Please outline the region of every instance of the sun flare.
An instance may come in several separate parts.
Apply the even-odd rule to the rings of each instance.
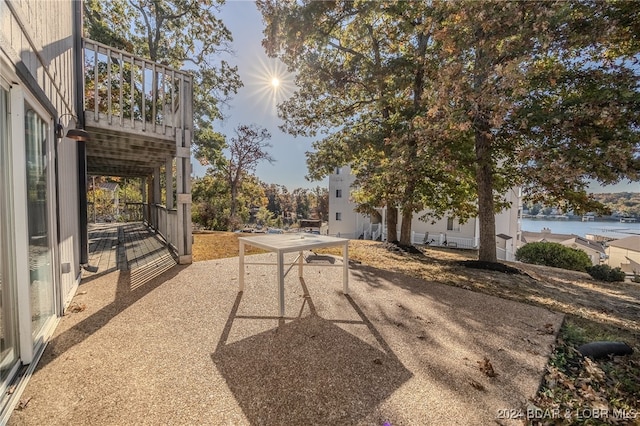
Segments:
[[[258,103],[262,104],[266,111],[276,114],[276,106],[290,97],[291,97],[294,91],[294,78],[292,74],[288,72],[285,65],[277,59],[271,58],[260,58],[255,63],[254,67],[250,72],[250,79],[248,79],[247,84],[256,98]]]

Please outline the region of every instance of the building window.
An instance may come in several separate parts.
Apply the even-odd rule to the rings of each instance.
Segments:
[[[335,216],[335,220],[337,221],[341,221],[341,212],[336,212]]]
[[[342,190],[340,189],[336,189],[336,198],[342,198]]]
[[[460,227],[458,222],[452,217],[448,217],[447,220],[447,231],[460,231]]]

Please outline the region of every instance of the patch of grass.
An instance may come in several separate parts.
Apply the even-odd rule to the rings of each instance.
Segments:
[[[210,232],[196,233],[193,234],[194,240],[192,252],[194,262],[239,256],[239,246],[238,237],[244,235],[230,232],[216,231],[208,231]],[[265,251],[251,246],[245,246],[245,254],[252,254],[265,253]],[[245,236],[251,234],[244,234]]]

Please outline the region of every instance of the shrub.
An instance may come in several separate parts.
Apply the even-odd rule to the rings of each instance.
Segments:
[[[579,271],[586,271],[588,267],[592,265],[590,258],[586,253],[580,250],[564,246],[558,243],[542,242],[529,243],[519,248],[516,252],[516,259],[522,262]]]
[[[595,279],[602,281],[609,282],[620,282],[624,281],[625,277],[625,273],[619,268],[621,267],[612,268],[608,265],[596,265],[587,268],[587,272]]]

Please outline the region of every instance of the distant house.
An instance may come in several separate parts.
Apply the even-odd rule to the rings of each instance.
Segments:
[[[635,235],[609,242],[606,251],[608,258],[608,264],[612,267],[620,267],[625,272],[629,274],[640,273],[640,235]]]
[[[350,195],[355,179],[348,165],[336,169],[334,173],[329,176],[329,212],[328,231],[330,235],[337,235],[348,238],[357,238],[377,240],[386,240],[386,208],[377,208],[375,214],[366,215],[355,212],[356,205]],[[428,212],[424,211],[414,214],[412,221],[412,243],[436,246],[477,249],[479,244],[479,218],[472,218],[463,224],[455,216],[446,216],[439,220],[425,222],[418,218]],[[511,207],[496,215],[496,248],[498,258],[504,260],[514,260],[514,255],[520,239],[520,226],[519,219],[522,206],[518,190],[510,190],[506,195],[507,201],[511,202]]]
[[[599,265],[605,257],[606,253],[602,244],[598,242],[584,238],[574,234],[553,234],[549,229],[545,229],[541,232],[522,231],[522,245],[534,242],[552,242],[561,244],[565,246],[583,251],[589,256],[593,265]]]

